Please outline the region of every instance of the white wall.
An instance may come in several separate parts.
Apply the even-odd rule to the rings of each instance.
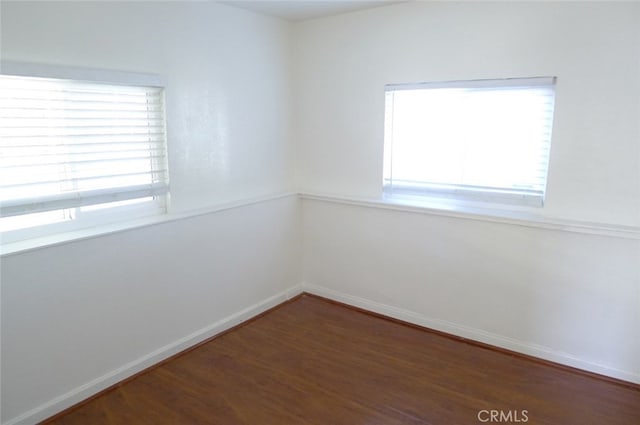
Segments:
[[[640,225],[640,35],[640,3],[511,2],[411,2],[300,23],[294,29],[295,105],[298,186],[305,191],[375,198],[381,193],[383,140],[384,84],[391,83],[533,76],[557,76],[556,108],[547,196],[543,215],[568,219],[632,225]]]
[[[71,243],[2,258],[2,423],[27,413],[25,423],[34,423],[131,374],[234,324],[236,313],[249,308],[253,314],[285,300],[286,292],[299,284],[299,202],[294,196]]]
[[[640,383],[640,240],[582,234],[513,225],[356,206],[313,200],[303,200],[304,276],[308,291],[435,329],[598,373]]]
[[[221,202],[276,193],[292,187],[291,139],[289,134],[290,66],[289,24],[228,6],[205,2],[2,2],[1,56],[8,60],[158,74],[166,80],[166,107],[172,206],[175,211],[186,210]]]
[[[461,335],[640,383],[640,245],[637,239],[640,213],[640,3],[509,2],[412,2],[296,24],[294,28],[295,131],[297,144],[297,181],[300,191],[358,198],[380,197],[382,176],[384,85],[390,83],[529,76],[558,76],[556,110],[546,206],[539,212],[543,217],[632,227],[624,238],[577,234],[564,231],[378,209],[312,199],[303,200],[304,276],[308,290]]]
[[[33,423],[148,365],[285,298],[286,290],[299,284],[299,209],[296,197],[285,198],[4,257],[0,263],[2,291],[2,423]],[[289,23],[210,2],[1,2],[1,49],[2,59],[159,74],[166,79],[167,119],[172,205],[173,212],[287,192],[292,186],[289,71],[290,67]]]

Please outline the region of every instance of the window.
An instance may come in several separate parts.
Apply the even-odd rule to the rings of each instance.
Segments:
[[[532,206],[542,206],[545,194],[554,106],[555,78],[550,77],[493,80],[459,81],[439,83],[386,85],[385,117],[384,192],[386,196],[411,195],[518,204]]]
[[[0,75],[0,230],[5,242],[30,237],[35,232],[26,230],[44,226],[56,230],[71,230],[81,227],[165,212],[168,189],[163,87],[134,84],[119,84],[65,79]]]

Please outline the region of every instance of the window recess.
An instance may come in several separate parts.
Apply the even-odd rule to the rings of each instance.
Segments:
[[[536,77],[410,84],[390,84],[385,87],[385,117],[383,191],[386,197],[406,196],[513,204],[539,207],[543,205],[547,180],[555,97],[556,77]]]
[[[3,69],[4,74],[0,76],[0,227],[4,241],[11,241],[18,230],[68,222],[76,222],[58,229],[65,230],[95,224],[126,219],[165,212],[169,183],[166,149],[164,90],[163,86],[121,82],[127,74],[117,73],[116,82],[93,81],[9,74]]]

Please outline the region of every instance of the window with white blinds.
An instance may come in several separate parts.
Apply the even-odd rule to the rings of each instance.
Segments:
[[[0,229],[5,231],[58,221],[71,220],[98,210],[127,207],[147,205],[149,211],[164,211],[168,185],[163,88],[134,85],[110,84],[73,80],[0,75]]]
[[[554,109],[555,77],[537,77],[492,80],[458,81],[440,83],[398,84],[386,86],[385,116],[384,191],[386,195],[412,195],[510,203],[542,207],[546,187]]]

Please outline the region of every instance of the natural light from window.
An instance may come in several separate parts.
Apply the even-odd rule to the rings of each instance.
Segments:
[[[541,204],[545,192],[554,106],[554,93],[553,78],[538,79],[519,79],[388,86],[386,92],[384,188],[387,194],[416,194],[478,199],[508,200],[532,205]]]
[[[144,205],[155,211],[164,210],[164,197],[168,189],[166,157],[163,88],[108,84],[79,81],[2,75],[0,81],[0,230],[4,232],[97,216],[107,210],[127,210],[141,212]]]

